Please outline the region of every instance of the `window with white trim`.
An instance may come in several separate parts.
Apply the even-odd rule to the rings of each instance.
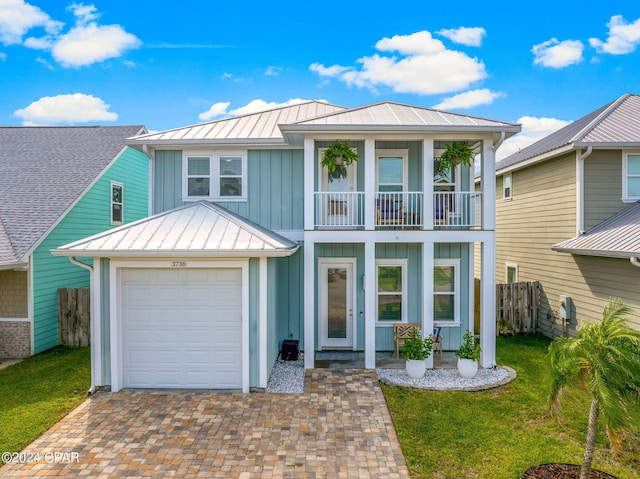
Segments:
[[[640,200],[640,152],[633,153],[625,153],[623,156],[623,175],[622,184],[623,194],[623,201],[635,201]]]
[[[434,302],[434,314],[433,319],[434,323],[441,325],[447,323],[456,324],[460,322],[459,294],[460,290],[460,259],[435,259],[434,264],[433,286]]]
[[[512,178],[511,174],[505,174],[503,177],[503,200],[511,200],[512,198]]]
[[[123,222],[123,207],[124,203],[123,192],[123,184],[115,182],[110,182],[110,221],[111,225],[121,225]]]
[[[212,199],[232,201],[237,200],[247,200],[247,151],[207,152],[188,152],[184,152],[183,163],[184,180],[183,185],[183,200],[198,199]]]
[[[402,322],[407,322],[407,293],[406,295],[407,281],[406,275],[407,267],[407,259],[378,259],[376,262],[377,322],[384,324],[390,324]]]
[[[506,266],[505,277],[506,283],[514,283],[518,282],[518,264],[509,262],[507,262],[505,266]]]
[[[407,191],[408,163],[408,150],[403,149],[399,150],[377,150],[376,155],[377,161],[376,165],[377,169],[377,191],[382,192],[398,192]]]

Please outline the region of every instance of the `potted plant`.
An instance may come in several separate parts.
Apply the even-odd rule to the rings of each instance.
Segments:
[[[322,167],[326,168],[328,172],[329,181],[346,177],[347,167],[358,160],[358,156],[349,143],[336,140],[323,152],[323,156],[321,162]]]
[[[426,360],[430,355],[433,348],[433,337],[430,335],[423,339],[418,329],[414,329],[409,338],[405,339],[400,351],[403,356],[406,360],[406,370],[408,375],[412,378],[419,378],[425,375],[426,368]]]
[[[438,166],[439,171],[443,171],[454,168],[458,165],[469,167],[474,165],[474,153],[472,149],[466,141],[454,141],[445,145],[445,151],[440,155]]]
[[[463,342],[455,353],[458,358],[457,368],[460,375],[466,378],[472,378],[476,375],[478,368],[478,361],[480,357],[481,349],[479,342],[471,332],[467,330],[464,335]]]

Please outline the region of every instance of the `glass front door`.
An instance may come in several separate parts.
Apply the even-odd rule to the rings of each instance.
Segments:
[[[320,263],[320,296],[319,309],[320,349],[330,349],[334,348],[343,349],[353,349],[353,322],[354,318],[353,311],[353,273],[354,265],[350,263]]]

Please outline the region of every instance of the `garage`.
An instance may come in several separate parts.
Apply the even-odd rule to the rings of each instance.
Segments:
[[[242,389],[242,270],[238,268],[202,268],[180,269],[142,268],[122,268],[121,273],[121,308],[123,388]]]

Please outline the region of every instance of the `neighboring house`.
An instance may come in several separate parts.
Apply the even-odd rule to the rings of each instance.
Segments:
[[[94,385],[110,385],[113,392],[123,388],[217,388],[240,389],[264,388],[283,340],[299,340],[306,368],[314,368],[316,350],[364,351],[364,367],[375,368],[376,352],[394,350],[393,323],[421,323],[429,333],[435,323],[443,327],[444,349],[456,350],[466,329],[473,329],[473,281],[474,243],[481,244],[483,276],[481,335],[483,368],[495,365],[495,245],[494,240],[495,148],[521,128],[516,124],[388,102],[350,109],[319,102],[306,103],[132,138],[128,144],[152,155],[151,186],[152,217],[59,248],[55,254],[98,257],[94,265],[94,331],[101,335],[92,371]],[[478,155],[482,171],[480,192],[473,191],[472,167],[438,171],[438,157],[447,142],[468,141]],[[323,153],[337,139],[348,142],[361,158],[347,169],[346,178],[329,180],[327,170],[319,165]]]
[[[0,358],[23,358],[58,345],[58,311],[57,288],[89,287],[89,272],[74,265],[68,259],[52,256],[50,250],[72,241],[148,215],[148,158],[142,153],[125,145],[125,138],[147,132],[143,126],[96,127],[0,127]]]
[[[640,329],[640,203],[640,95],[625,95],[588,114],[545,138],[498,162],[496,203],[497,259],[497,282],[541,281],[540,327],[543,333],[552,337],[561,334],[573,335],[582,321],[587,319],[598,321],[610,297],[618,297],[635,310],[630,317],[634,328]]]

